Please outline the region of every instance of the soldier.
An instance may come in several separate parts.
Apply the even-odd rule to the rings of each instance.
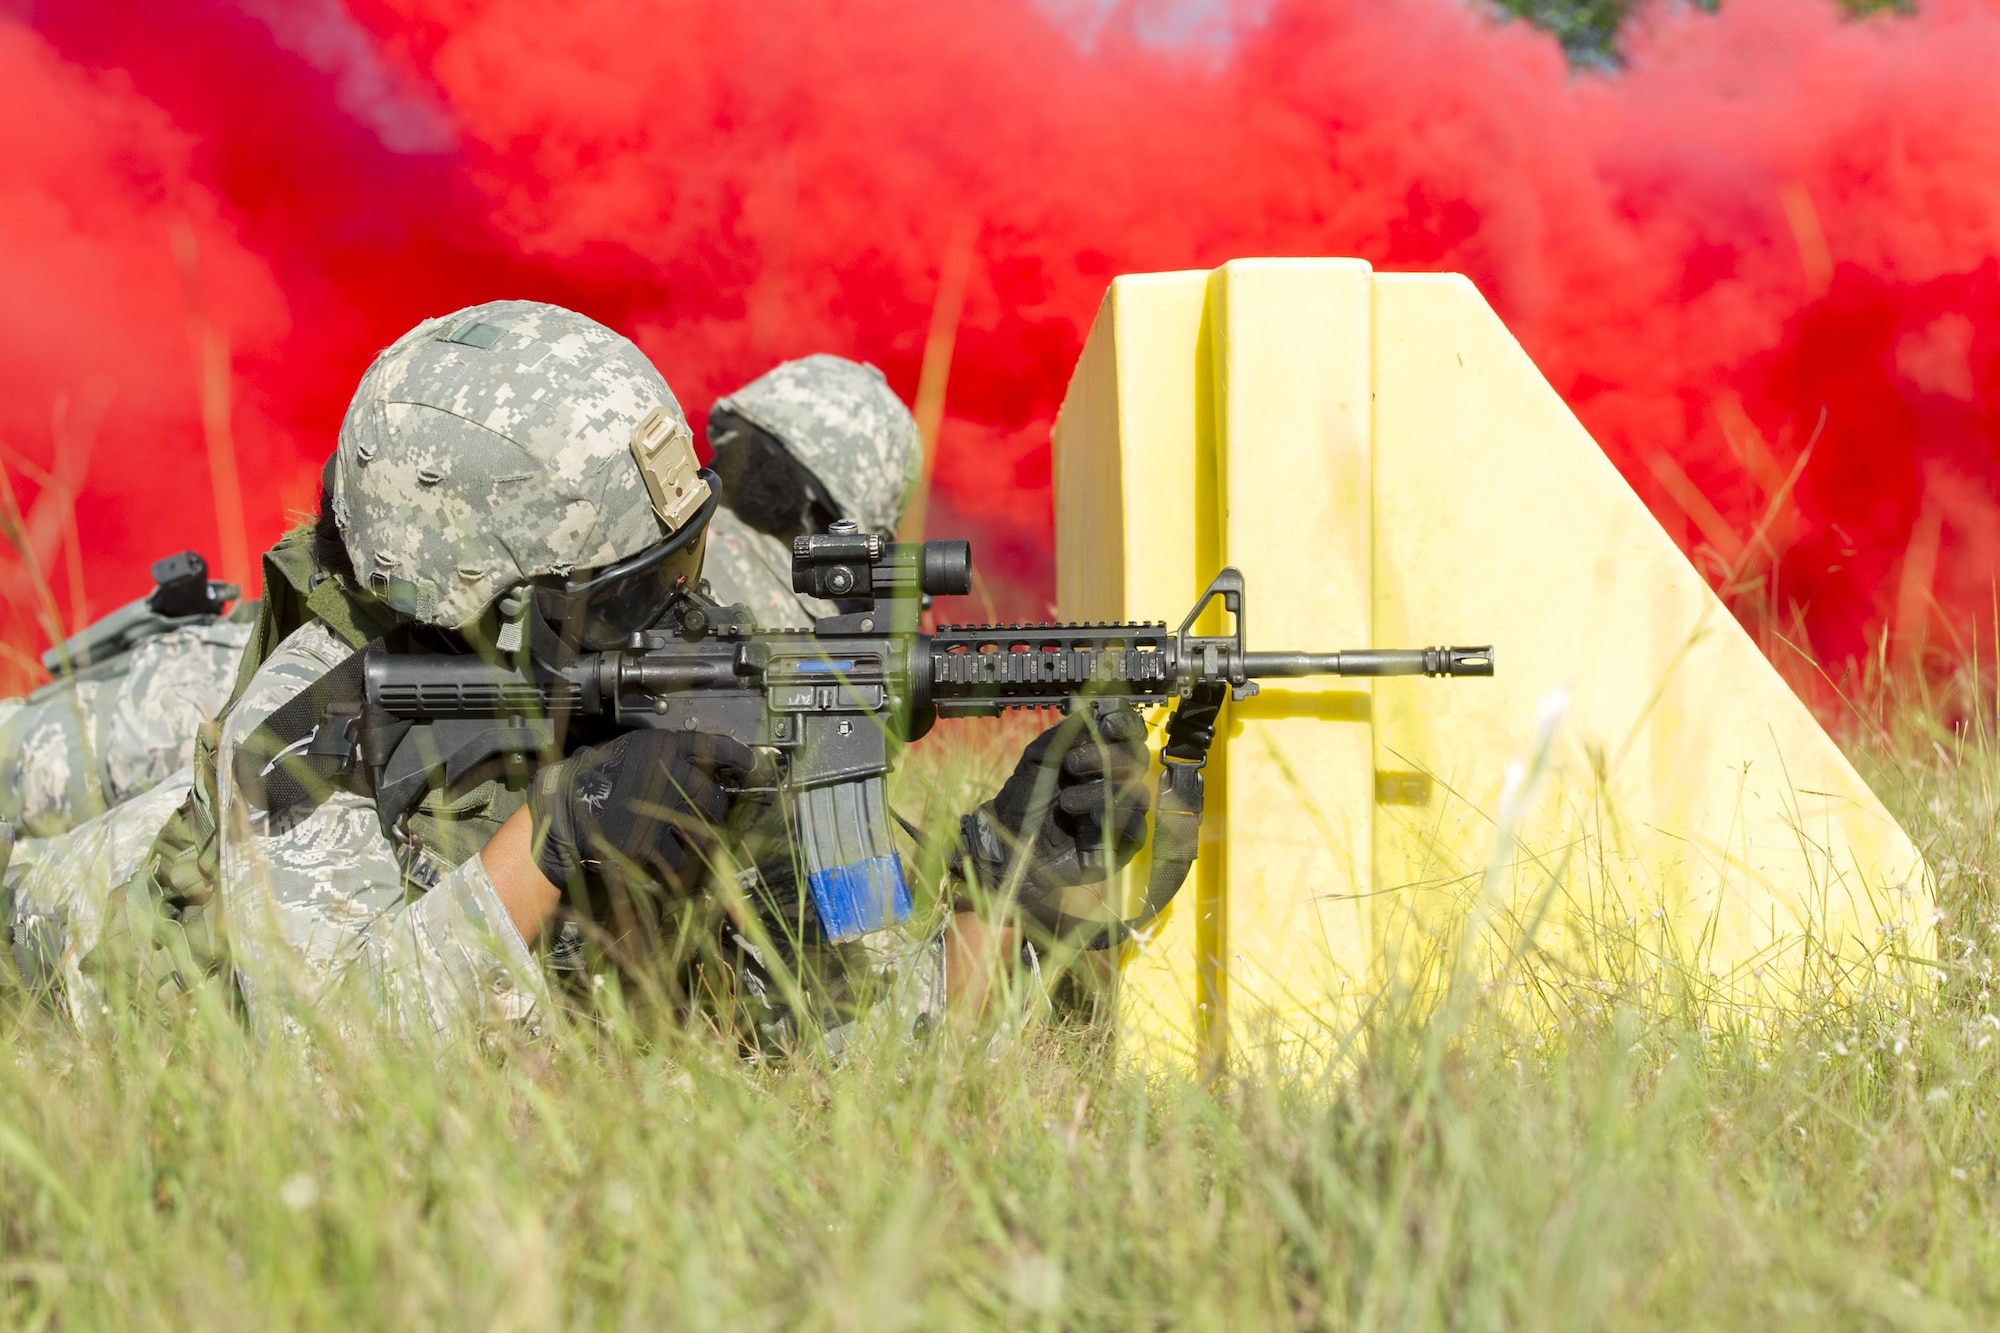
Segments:
[[[230,694],[243,646],[251,633],[247,614],[222,618],[219,604],[190,615],[158,616],[143,598],[44,656],[58,676],[26,698],[0,700],[0,818],[17,837],[49,838],[155,787],[190,762],[198,726],[219,715]],[[79,661],[79,645],[101,627],[131,630]],[[193,560],[205,584],[205,567],[190,553],[160,564]]]
[[[181,813],[198,816],[179,844],[163,833],[134,883],[100,912],[73,900],[81,871],[131,855],[130,841],[88,826],[19,885],[33,919],[16,929],[16,955],[74,986],[94,933],[164,953],[170,972],[214,956],[197,942],[217,906],[227,919],[238,986],[254,1023],[278,1021],[287,996],[312,1001],[343,982],[360,986],[402,1027],[435,1031],[466,1020],[518,1020],[534,1010],[545,986],[537,955],[566,911],[613,938],[645,938],[657,925],[659,890],[686,895],[707,882],[734,781],[754,759],[725,737],[640,730],[583,746],[534,773],[513,767],[477,771],[429,791],[392,840],[366,793],[339,787],[281,803],[264,778],[317,732],[315,687],[366,643],[393,631],[418,638],[431,650],[518,652],[533,608],[571,638],[627,634],[660,612],[677,576],[699,576],[705,527],[665,500],[652,446],[685,445],[687,429],[667,384],[629,341],[576,313],[528,302],[495,302],[422,324],[377,358],[350,405],[331,470],[328,518],[311,537],[312,577],[286,576],[284,543],[267,564],[267,602],[251,649],[262,661],[223,720],[212,768],[201,772]],[[1029,847],[1053,860],[1111,837],[1121,863],[1143,835],[1144,791],[1130,781],[1148,762],[1135,730],[1098,741],[1071,727],[1058,751],[1039,741],[1008,790],[1055,771],[1059,800],[990,802],[972,821],[989,828],[983,846]],[[257,744],[277,732],[298,737],[263,762]],[[261,640],[292,623],[266,651]]]
[[[822,532],[836,519],[854,520],[863,532],[893,533],[922,469],[922,446],[916,422],[874,366],[822,354],[787,362],[716,402],[710,413],[707,432],[726,507],[718,511],[710,526],[704,572],[719,603],[746,605],[758,624],[767,628],[811,628],[815,620],[837,613],[833,605],[792,591],[790,541],[801,533]]]

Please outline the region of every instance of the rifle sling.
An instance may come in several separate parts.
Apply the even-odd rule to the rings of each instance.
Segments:
[[[233,776],[238,791],[252,808],[272,820],[299,809],[311,811],[337,789],[371,795],[366,765],[355,763],[356,752],[351,727],[359,719],[366,648],[353,653],[271,713],[235,750]]]

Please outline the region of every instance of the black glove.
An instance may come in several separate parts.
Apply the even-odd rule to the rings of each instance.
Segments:
[[[1144,844],[1151,797],[1146,781],[1150,763],[1144,719],[1133,709],[1121,709],[1096,720],[1079,711],[1028,743],[1013,774],[992,801],[963,819],[959,863],[969,863],[989,890],[1010,883],[1016,857],[1028,858],[1021,882],[1035,897],[1102,880],[1129,862]]]
[[[639,907],[662,890],[685,891],[699,885],[731,800],[719,779],[740,781],[755,761],[749,748],[728,737],[693,732],[638,730],[598,746],[585,747],[537,774],[529,796],[536,862],[544,875],[560,888],[581,888],[589,918],[620,936],[658,916]]]

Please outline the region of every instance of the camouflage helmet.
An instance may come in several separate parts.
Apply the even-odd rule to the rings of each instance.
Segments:
[[[756,426],[771,436],[817,480],[828,497],[866,532],[893,532],[921,472],[923,453],[917,423],[875,366],[827,354],[816,354],[782,364],[720,400],[712,407],[709,429],[711,444],[727,433],[732,417]]]
[[[363,376],[341,426],[333,472],[333,513],[359,581],[397,610],[422,622],[457,628],[473,623],[501,592],[529,580],[602,567],[652,547],[681,525],[663,520],[634,431],[661,445],[692,442],[684,417],[664,378],[630,340],[580,314],[536,301],[495,301],[423,322],[382,353]]]

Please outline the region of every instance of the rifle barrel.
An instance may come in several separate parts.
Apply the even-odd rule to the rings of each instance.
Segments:
[[[1477,647],[1438,647],[1422,649],[1382,649],[1352,650],[1330,653],[1270,652],[1246,652],[1243,656],[1245,675],[1251,678],[1327,676],[1403,676],[1464,677],[1493,675],[1493,651],[1491,646]]]

